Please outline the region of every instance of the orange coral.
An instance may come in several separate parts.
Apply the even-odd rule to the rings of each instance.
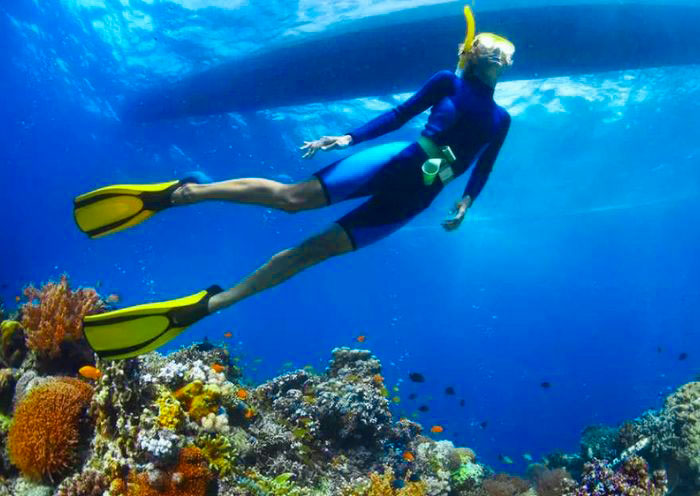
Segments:
[[[205,496],[209,485],[214,477],[208,466],[207,460],[199,448],[192,446],[181,449],[178,464],[168,472],[160,489],[155,488],[150,485],[148,479],[148,474],[144,473],[132,477],[124,492],[124,484],[121,485],[122,491],[114,493],[120,496]]]
[[[22,305],[22,326],[26,329],[27,339],[27,346],[41,355],[55,358],[59,356],[61,351],[61,344],[66,341],[77,341],[82,339],[82,320],[85,315],[95,313],[101,309],[103,305],[97,292],[93,288],[88,288],[72,291],[69,286],[67,276],[63,275],[59,283],[50,282],[44,285],[40,290],[30,285],[23,292],[29,301]]]
[[[51,480],[56,476],[62,474],[76,462],[78,445],[80,440],[80,420],[91,399],[93,391],[92,387],[78,379],[68,378],[58,378],[50,381],[34,388],[21,400],[17,407],[9,430],[7,444],[12,463],[17,466],[24,475],[34,480],[46,479]]]

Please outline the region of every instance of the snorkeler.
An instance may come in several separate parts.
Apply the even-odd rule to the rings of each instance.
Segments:
[[[448,182],[461,175],[475,162],[462,198],[456,205],[452,216],[441,224],[446,231],[458,229],[487,180],[510,125],[510,115],[493,101],[494,88],[503,71],[512,64],[514,45],[507,40],[491,33],[474,34],[473,18],[468,7],[464,9],[468,27],[465,42],[459,45],[459,64],[456,73],[445,70],[434,74],[421,89],[402,104],[343,136],[327,136],[303,143],[304,158],[312,158],[316,152],[342,149],[383,135],[398,128],[414,117],[431,107],[427,123],[416,142],[395,142],[366,149],[336,161],[313,174],[310,179],[294,184],[286,184],[263,178],[245,178],[202,184],[186,179],[151,185],[114,185],[75,198],[75,219],[80,228],[91,237],[98,237],[138,224],[162,209],[209,200],[223,200],[295,212],[319,208],[354,198],[369,197],[365,202],[339,219],[323,232],[272,256],[265,264],[227,291],[215,286],[185,298],[136,306],[84,317],[84,329],[87,340],[100,357],[108,359],[128,358],[150,351],[166,343],[199,319],[280,283],[305,269],[328,259],[369,245],[396,231],[429,206]]]

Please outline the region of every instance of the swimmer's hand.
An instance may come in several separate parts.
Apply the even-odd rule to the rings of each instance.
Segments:
[[[461,224],[471,203],[471,198],[468,197],[463,200],[456,203],[450,213],[452,217],[442,222],[443,228],[447,231],[453,231],[457,229]]]
[[[352,135],[344,135],[342,136],[324,136],[317,140],[311,141],[305,141],[299,150],[307,150],[301,158],[312,158],[318,150],[329,151],[335,149],[341,149],[350,145],[352,141]]]

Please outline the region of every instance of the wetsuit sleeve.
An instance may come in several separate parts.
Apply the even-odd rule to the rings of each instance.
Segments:
[[[434,74],[420,90],[403,103],[379,116],[360,127],[348,133],[353,137],[352,145],[378,137],[399,128],[409,120],[437,103],[444,97],[450,94],[453,82],[454,74],[449,71],[441,71]]]
[[[511,119],[507,112],[499,132],[480,156],[472,172],[464,192],[463,198],[469,195],[473,202],[481,191],[487,181],[502,145],[508,132]]]

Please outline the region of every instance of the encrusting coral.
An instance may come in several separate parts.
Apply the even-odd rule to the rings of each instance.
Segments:
[[[93,393],[91,386],[77,379],[69,378],[57,378],[31,389],[17,406],[9,431],[7,444],[11,461],[27,477],[34,480],[53,480],[64,473],[77,462],[79,445],[81,440],[81,423]]]
[[[104,307],[97,292],[90,288],[79,289],[75,291],[70,289],[67,276],[63,275],[59,283],[49,282],[39,289],[30,285],[24,289],[24,294],[28,301],[21,306],[22,324],[25,330],[27,346],[36,353],[42,359],[55,359],[67,351],[92,360],[92,353],[84,339],[82,331],[82,320],[85,315],[97,313]],[[74,348],[69,350],[65,348]]]
[[[182,449],[176,466],[166,472],[159,472],[154,477],[154,473],[143,472],[131,477],[128,483],[115,484],[111,491],[114,496],[205,496],[213,479],[213,473],[209,470],[205,456],[199,448],[190,446]]]

